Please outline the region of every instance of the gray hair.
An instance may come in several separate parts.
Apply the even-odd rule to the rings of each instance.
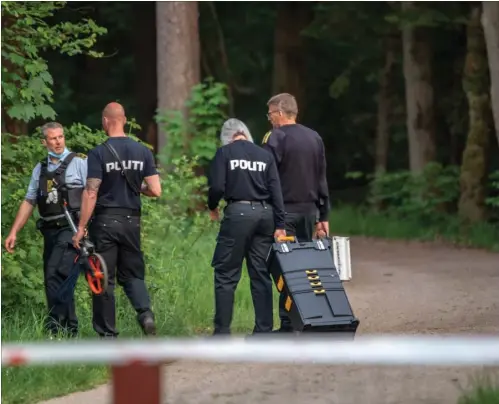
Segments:
[[[47,130],[56,129],[63,129],[63,127],[60,123],[56,122],[48,122],[41,127],[42,136],[45,137],[47,136]]]
[[[281,93],[276,95],[269,99],[267,103],[268,106],[273,105],[277,106],[277,108],[283,112],[288,117],[294,117],[298,115],[298,107],[297,102],[294,96],[288,93]]]
[[[245,124],[241,121],[235,118],[231,118],[227,120],[223,124],[220,135],[220,138],[222,145],[228,145],[231,141],[236,133],[242,134],[246,137],[248,141],[253,142],[253,139],[249,130]]]

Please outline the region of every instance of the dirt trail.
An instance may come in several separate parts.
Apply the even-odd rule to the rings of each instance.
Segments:
[[[358,334],[383,333],[425,334],[446,333],[499,333],[499,254],[475,250],[459,249],[447,246],[395,241],[384,241],[361,238],[352,238],[353,281],[345,285],[355,313],[361,322]],[[373,404],[440,404],[455,403],[460,393],[460,386],[467,387],[470,378],[475,376],[480,369],[462,368],[353,366],[303,366],[247,364],[222,364],[182,362],[165,368],[166,404],[235,404],[254,403],[265,404],[332,403]],[[110,404],[110,391],[107,385],[94,390],[47,401],[42,404]]]

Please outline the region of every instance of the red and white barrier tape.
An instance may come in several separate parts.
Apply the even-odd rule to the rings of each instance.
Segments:
[[[358,337],[353,341],[342,341],[325,337],[309,337],[303,335],[293,338],[284,338],[280,337],[243,339],[239,338],[223,339],[213,338],[122,340],[109,341],[99,340],[30,343],[20,344],[2,344],[2,366],[37,365],[49,365],[78,363],[126,364],[132,362],[149,362],[156,363],[171,360],[206,360],[219,362],[306,363],[337,364],[417,365],[480,365],[499,366],[499,337],[469,336],[402,336]]]

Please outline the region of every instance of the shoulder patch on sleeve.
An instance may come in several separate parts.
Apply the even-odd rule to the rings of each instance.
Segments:
[[[263,144],[267,143],[270,136],[272,132],[273,131],[268,131],[264,136],[262,141],[262,145]]]
[[[87,159],[87,155],[82,153],[76,153],[76,157],[78,157],[82,159]]]

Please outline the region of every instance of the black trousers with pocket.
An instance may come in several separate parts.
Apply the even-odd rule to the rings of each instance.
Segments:
[[[54,336],[60,332],[75,337],[78,333],[78,321],[75,308],[74,294],[72,294],[68,302],[60,302],[59,295],[63,284],[68,277],[73,268],[78,252],[73,246],[72,242],[73,232],[64,219],[62,226],[55,222],[47,223],[40,227],[40,231],[44,239],[43,261],[44,265],[44,284],[47,304],[48,314],[45,320],[44,328]]]
[[[314,233],[317,215],[317,211],[313,209],[313,211],[301,213],[286,212],[285,221],[285,226],[286,234],[290,236],[295,236],[299,241],[304,242],[311,241]],[[280,328],[281,331],[290,332],[293,330],[291,322],[285,309],[285,305],[286,297],[285,293],[281,293],[279,297],[279,304]]]
[[[243,260],[245,258],[251,285],[251,291],[255,314],[254,334],[272,331],[273,321],[272,281],[266,265],[266,257],[273,242],[273,234],[275,229],[273,211],[270,205],[258,202],[247,203],[241,202],[236,202],[226,205],[218,236],[212,262],[214,269],[215,303],[214,334],[229,334],[232,321],[235,291],[241,278]]]
[[[91,240],[95,245],[95,250],[104,258],[108,272],[108,287],[105,293],[100,296],[93,295],[93,329],[102,337],[117,337],[119,333],[116,328],[115,299],[115,279],[122,288],[137,314],[137,320],[142,328],[144,319],[148,316],[154,317],[150,307],[150,298],[145,282],[145,265],[141,248],[141,217],[122,214],[100,214],[96,213],[89,227],[89,235]]]

